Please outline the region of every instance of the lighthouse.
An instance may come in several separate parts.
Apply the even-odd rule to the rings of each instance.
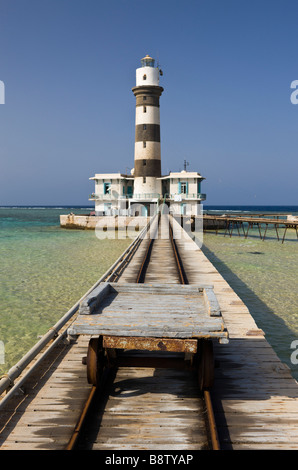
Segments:
[[[186,171],[188,162],[184,161],[184,171],[171,172],[167,175],[162,176],[161,169],[160,108],[160,97],[164,90],[159,84],[159,80],[162,73],[152,57],[148,55],[141,59],[141,66],[136,69],[136,86],[131,89],[136,98],[135,119],[134,167],[130,174],[126,172],[110,173],[97,173],[89,179],[95,181],[95,191],[89,196],[89,200],[95,202],[95,216],[107,216],[142,216],[149,217],[155,214],[161,201],[168,206],[170,213],[181,215],[200,215],[200,203],[206,199],[206,194],[201,193],[201,183],[205,178],[195,171]],[[128,162],[123,162],[127,171]]]
[[[134,202],[139,202],[143,208],[144,215],[153,215],[148,212],[153,203],[157,203],[162,194],[161,179],[161,156],[160,133],[160,110],[159,99],[164,89],[159,84],[159,78],[161,74],[160,68],[155,66],[155,60],[148,55],[141,60],[141,67],[137,68],[136,73],[136,85],[132,90],[136,98],[135,125],[134,171],[134,187],[133,198]]]

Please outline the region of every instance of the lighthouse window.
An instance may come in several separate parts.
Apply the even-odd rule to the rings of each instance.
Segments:
[[[147,96],[143,96],[143,100],[144,102],[147,98]]]
[[[146,148],[146,141],[143,141],[143,148]]]
[[[146,74],[143,75],[143,80],[146,80],[147,78]]]
[[[146,159],[143,159],[143,166],[146,166]]]
[[[146,106],[143,106],[143,112],[146,113]]]
[[[143,124],[143,130],[146,130],[146,124]]]
[[[143,183],[146,183],[146,177],[143,177]]]

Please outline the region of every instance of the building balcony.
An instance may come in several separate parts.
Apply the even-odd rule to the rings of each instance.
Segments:
[[[115,192],[112,194],[100,194],[100,195],[93,193],[89,196],[89,201],[110,201],[131,199],[140,201],[158,199],[164,198],[165,197],[158,193],[144,193],[138,194],[120,195]],[[193,193],[187,194],[181,193],[183,194],[168,194],[165,196],[167,200],[176,201],[176,202],[188,200],[194,200],[201,201],[206,200],[206,194],[202,193]]]
[[[139,194],[134,194],[131,196],[129,197],[135,200],[147,200],[158,199],[162,197],[161,194],[157,193],[143,193]]]
[[[95,201],[96,200],[109,200],[114,199],[110,194],[100,195],[93,193],[92,194],[88,196],[90,197],[87,199]]]
[[[92,201],[112,201],[122,199],[127,199],[132,197],[132,195],[119,195],[118,193],[116,194],[102,194],[100,195],[93,193],[92,194],[88,196],[90,197],[88,199]]]
[[[201,201],[206,200],[206,194],[202,193],[192,193],[188,194],[183,193],[179,194],[171,194],[168,196],[170,200],[180,202],[178,201],[189,200],[197,200]]]

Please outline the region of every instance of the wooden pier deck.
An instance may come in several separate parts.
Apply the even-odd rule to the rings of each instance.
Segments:
[[[175,240],[189,284],[213,284],[225,324],[229,332],[229,344],[214,343],[216,364],[215,371],[215,382],[211,392],[220,441],[221,449],[245,450],[250,449],[298,449],[298,385],[291,375],[287,367],[282,364],[267,341],[245,305],[189,236]],[[200,404],[198,392],[194,387],[193,376],[184,371],[141,368],[120,368],[112,391],[102,405],[108,413],[100,416],[102,431],[93,449],[127,450],[152,449],[185,449],[190,450],[205,449],[207,444],[199,431],[203,425],[200,416]],[[89,337],[81,334],[75,342],[61,341],[38,367],[23,386],[22,391],[13,397],[0,412],[0,450],[48,450],[65,449],[80,417],[82,407],[88,398],[90,387],[86,380],[86,367],[83,363]],[[134,282],[149,241],[145,237],[117,281],[121,283]],[[158,257],[165,257],[160,264],[160,278],[156,278],[153,271],[147,270],[148,282],[152,283],[164,281],[167,259],[172,268],[171,283],[180,283],[165,248],[166,239],[155,245]],[[177,221],[172,222],[180,231]],[[69,327],[73,319],[65,327]]]
[[[215,370],[216,379],[212,394],[218,428],[222,449],[244,450],[249,449],[298,449],[298,384],[293,378],[287,366],[282,363],[266,340],[263,332],[259,329],[247,307],[201,251],[193,246],[194,242],[186,235],[184,239],[177,240],[184,266],[190,283],[199,283],[203,281],[213,285],[229,335],[229,343],[222,348],[215,344],[217,366]]]

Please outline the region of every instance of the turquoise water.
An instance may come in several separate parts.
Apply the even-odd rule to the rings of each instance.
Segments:
[[[71,212],[78,213],[88,213],[91,208],[0,208],[0,297],[1,301],[0,326],[0,339],[5,349],[5,363],[0,365],[0,373],[4,373],[24,355],[37,341],[39,336],[44,334],[101,276],[120,255],[132,240],[97,240],[94,231],[60,229],[59,215]],[[246,240],[235,232],[231,238],[220,233],[204,233],[204,243],[203,250],[207,256],[247,305],[260,328],[264,330],[268,340],[282,360],[290,366],[294,377],[298,379],[298,366],[291,363],[291,342],[298,339],[298,292],[297,288],[298,270],[298,243],[295,231],[288,231],[284,244],[276,240],[275,232],[269,229],[264,242],[260,240],[258,232],[254,229]],[[297,208],[289,208],[288,213],[298,213]]]
[[[0,326],[0,337],[5,353],[4,364],[0,364],[0,372],[4,373],[14,364],[38,341],[38,337],[42,335],[64,315],[101,276],[122,253],[132,240],[97,240],[94,231],[74,230],[61,229],[59,225],[59,215],[71,211],[60,208],[0,208],[0,297],[1,301]],[[73,213],[89,213],[84,209],[72,209]]]

